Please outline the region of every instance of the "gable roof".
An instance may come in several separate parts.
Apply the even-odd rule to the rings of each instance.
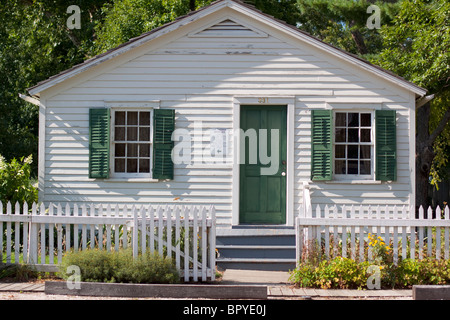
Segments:
[[[229,7],[246,14],[252,17],[257,18],[272,26],[325,51],[373,73],[406,89],[416,94],[416,96],[422,96],[426,94],[427,90],[389,71],[371,63],[355,55],[333,46],[318,39],[306,32],[262,12],[254,7],[239,0],[217,0],[209,5],[183,16],[179,17],[173,21],[152,30],[130,40],[116,47],[74,66],[35,85],[26,90],[32,95],[39,95],[39,93],[79,74],[103,62],[111,59],[117,56],[156,38],[182,27],[187,24],[207,15],[226,7]]]

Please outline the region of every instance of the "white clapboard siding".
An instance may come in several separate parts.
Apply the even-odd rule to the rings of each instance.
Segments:
[[[175,165],[173,182],[149,182],[110,180],[96,181],[88,179],[88,122],[89,108],[102,107],[113,101],[128,102],[129,107],[139,107],[139,101],[157,101],[159,107],[175,109],[176,128],[194,130],[196,122],[201,121],[205,129],[235,129],[233,101],[234,96],[279,97],[292,97],[295,104],[294,145],[294,208],[298,209],[302,202],[303,181],[310,181],[311,136],[310,132],[311,108],[325,108],[327,104],[351,104],[352,108],[368,103],[380,108],[395,109],[398,113],[398,181],[391,184],[372,184],[364,185],[311,183],[312,204],[369,204],[388,203],[394,205],[412,204],[409,166],[410,158],[414,151],[409,149],[409,114],[414,101],[405,90],[388,85],[382,80],[287,36],[269,26],[252,27],[249,19],[245,25],[235,21],[204,25],[199,22],[183,35],[178,33],[177,37],[156,47],[148,46],[148,50],[139,56],[117,64],[112,60],[89,76],[85,76],[48,97],[42,92],[41,101],[45,106],[45,142],[45,166],[40,173],[40,197],[45,203],[70,201],[80,204],[84,202],[132,204],[213,204],[216,209],[218,227],[231,226],[233,201],[232,197],[233,157],[231,146],[224,165],[203,164]],[[193,153],[197,155],[209,150],[209,136],[204,135],[200,138],[194,137],[195,146]]]
[[[0,201],[0,261],[7,263],[23,263],[34,266],[39,270],[56,271],[61,263],[65,252],[93,249],[112,251],[131,246],[134,256],[147,251],[156,252],[173,260],[185,282],[215,280],[215,237],[216,219],[214,206],[194,206],[123,206],[107,204],[64,204],[51,204],[47,207],[42,203],[39,207],[35,202],[30,209],[27,204],[16,203],[14,210],[9,202],[4,206]],[[180,241],[181,227],[185,230],[184,247]],[[5,221],[7,230],[2,230]]]
[[[448,259],[450,250],[449,244],[450,212],[448,205],[442,210],[439,206],[434,210],[430,207],[425,211],[423,207],[419,208],[418,217],[415,216],[415,208],[406,206],[374,205],[376,206],[345,206],[305,207],[301,206],[299,215],[296,219],[296,233],[297,261],[301,262],[303,258],[307,256],[308,251],[314,251],[323,246],[324,250],[316,253],[325,255],[327,259],[338,256],[347,257],[361,261],[373,258],[370,248],[368,237],[370,233],[382,239],[385,244],[392,250],[393,260],[396,265],[400,259],[422,259],[426,257],[433,257],[437,259]]]

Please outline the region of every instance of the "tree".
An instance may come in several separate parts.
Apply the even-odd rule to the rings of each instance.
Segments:
[[[195,4],[197,8],[210,4],[211,0],[198,0],[194,2],[190,0],[117,0],[112,3],[107,4],[103,8],[104,19],[96,25],[95,30],[97,38],[93,43],[92,50],[92,54],[99,54],[108,50],[116,47],[134,37],[138,36],[173,20],[182,15],[186,14],[192,9]]]
[[[450,156],[448,152],[450,145],[450,94],[449,90],[450,80],[450,3],[446,0],[404,0],[401,5],[401,9],[392,26],[381,30],[384,37],[384,48],[379,59],[374,62],[386,68],[427,89],[430,93],[435,95],[435,99],[418,108],[417,112],[416,141],[416,205],[428,205],[428,188],[431,173],[433,183],[439,181],[439,168],[446,165]]]
[[[367,9],[371,4],[375,4],[380,10],[380,25],[385,26],[391,24],[392,20],[397,12],[399,8],[397,1],[376,1],[360,0],[356,1],[340,0],[298,0],[298,9],[300,14],[297,15],[299,28],[313,35],[326,42],[352,53],[363,56],[377,54],[382,50],[382,38],[377,28],[369,29],[366,22],[370,18],[371,14],[367,13]]]
[[[8,0],[0,4],[0,70],[0,153],[8,160],[33,154],[33,159],[37,159],[38,111],[37,107],[20,99],[18,93],[25,93],[26,89],[39,82],[84,60],[94,38],[93,27],[101,16],[100,8],[106,0],[78,0],[70,3],[79,5],[82,9],[81,16],[82,29],[68,29],[66,22],[68,17],[67,10],[67,1],[59,0]],[[37,161],[33,161],[33,171],[35,175]]]

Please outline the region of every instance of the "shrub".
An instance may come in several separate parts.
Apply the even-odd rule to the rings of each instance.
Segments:
[[[25,158],[23,156],[20,160],[12,159],[10,163],[6,162],[4,157],[0,156],[0,201],[4,203],[10,201],[13,205],[18,201],[21,205],[26,202],[30,205],[38,200],[38,192],[36,187],[34,187],[31,181],[31,169],[32,157],[31,155]]]
[[[334,288],[335,289],[339,288],[344,289],[359,289],[366,286],[367,280],[366,270],[370,263],[366,262],[358,263],[351,259],[342,257],[337,257],[331,260],[327,260],[321,261],[316,267],[312,264],[301,264],[291,275],[290,280],[301,287],[310,287],[326,289]]]
[[[81,273],[81,281],[86,282],[109,282],[132,283],[175,283],[179,281],[179,275],[177,270],[170,259],[162,257],[157,254],[145,253],[133,258],[132,251],[128,249],[115,252],[108,252],[104,250],[92,249],[85,250],[69,253],[63,257],[60,275],[62,278],[66,279],[71,275],[64,272],[71,265],[79,266]]]
[[[300,264],[291,274],[290,280],[300,287],[307,287],[327,289],[331,288],[350,289],[362,289],[366,287],[367,281],[371,274],[367,272],[368,268],[374,262],[357,262],[349,258],[337,257],[333,259],[321,261],[317,266],[307,262]],[[398,265],[388,264],[378,264],[380,269],[381,288],[409,288],[415,285],[429,285],[450,284],[450,260],[437,260],[433,258],[427,258],[420,260],[415,260],[407,259],[399,261]]]

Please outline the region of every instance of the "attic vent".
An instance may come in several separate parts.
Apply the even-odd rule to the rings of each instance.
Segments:
[[[252,27],[234,21],[230,19],[226,19],[218,23],[196,32],[190,34],[189,37],[267,37],[267,34],[260,31]]]

